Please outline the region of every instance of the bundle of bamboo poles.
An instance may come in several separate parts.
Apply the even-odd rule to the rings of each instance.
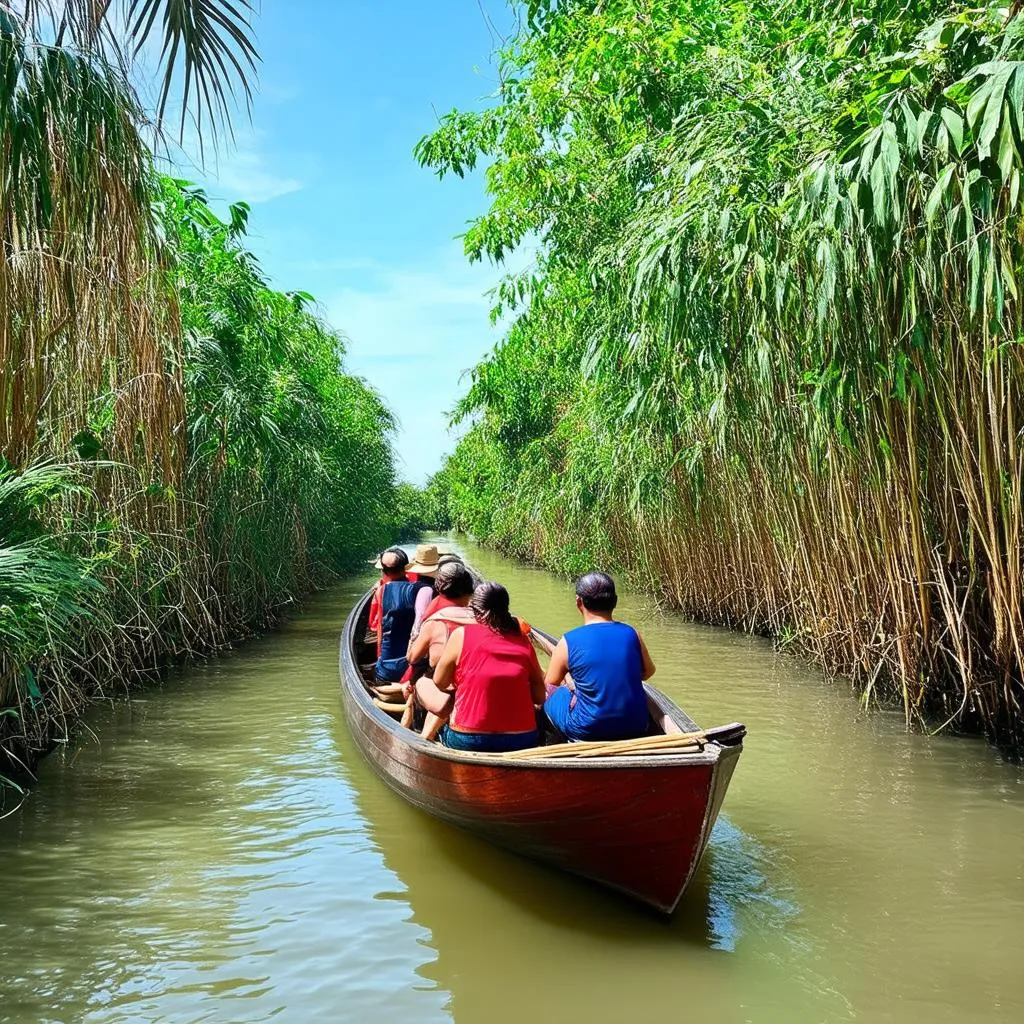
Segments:
[[[573,742],[530,748],[509,753],[505,756],[519,760],[555,758],[596,757],[630,755],[645,755],[659,753],[690,753],[702,751],[708,739],[706,732],[702,730],[696,732],[637,737],[629,740]]]

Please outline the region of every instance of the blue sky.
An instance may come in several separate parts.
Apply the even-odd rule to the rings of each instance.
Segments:
[[[487,293],[501,273],[491,266],[469,266],[455,237],[487,206],[481,175],[441,180],[413,160],[413,146],[449,108],[480,106],[497,85],[491,55],[500,34],[511,31],[514,16],[503,0],[392,0],[383,4],[354,0],[263,0],[255,25],[262,62],[251,127],[242,116],[236,122],[236,143],[203,170],[183,168],[183,173],[205,185],[214,201],[248,200],[252,205],[249,242],[276,287],[313,292],[328,323],[348,336],[348,369],[374,384],[398,418],[399,474],[417,484],[437,468],[455,440],[446,430],[446,414],[467,386],[460,378],[499,338],[489,324]]]

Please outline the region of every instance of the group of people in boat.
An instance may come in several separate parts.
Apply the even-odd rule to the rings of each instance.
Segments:
[[[412,561],[402,547],[388,548],[375,563],[382,573],[371,599],[368,627],[377,637],[376,681],[381,685],[401,684],[404,698],[412,698],[426,711],[422,734],[456,750],[505,752],[539,745],[542,730],[568,741],[628,739],[645,734],[650,720],[643,683],[656,669],[642,637],[632,626],[614,619],[617,596],[613,579],[607,573],[592,571],[576,580],[576,605],[583,622],[553,645],[511,612],[508,590],[494,581],[478,583],[458,555],[439,553],[436,545],[419,545]],[[534,644],[551,657],[546,672],[540,665]]]

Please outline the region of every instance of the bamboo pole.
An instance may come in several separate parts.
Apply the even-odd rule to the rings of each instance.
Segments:
[[[630,740],[610,741],[589,741],[559,744],[543,747],[536,747],[510,753],[509,757],[520,760],[547,758],[586,757],[643,753],[684,748],[688,751],[701,748],[707,737],[704,730],[698,732],[638,737]]]

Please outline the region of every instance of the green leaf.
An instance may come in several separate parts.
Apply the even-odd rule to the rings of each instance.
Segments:
[[[27,690],[33,705],[42,699],[42,693],[38,685],[34,674],[30,668],[26,667],[24,670],[24,674]]]
[[[1011,264],[1004,258],[1000,258],[999,263],[999,269],[1001,278],[1005,289],[1016,302],[1019,298],[1019,294],[1014,272]]]
[[[998,151],[998,158],[997,162],[999,167],[1001,180],[1007,182],[1014,167],[1017,156],[1016,147],[1009,116],[1002,121]]]
[[[956,155],[962,154],[965,127],[963,118],[951,107],[942,107],[940,115],[949,137],[955,148]]]
[[[905,401],[907,394],[906,383],[908,360],[906,354],[901,351],[897,351],[895,358],[895,364],[893,368],[893,393],[897,400],[901,401]]]
[[[885,121],[881,127],[881,138],[877,157],[871,165],[870,179],[874,216],[877,223],[883,226],[887,224],[895,195],[895,181],[900,162],[899,149],[896,137],[895,128],[891,122]]]
[[[979,156],[983,159],[989,156],[993,142],[998,132],[1005,99],[1005,91],[1013,69],[1004,69],[989,79],[984,88],[985,95],[984,114],[980,122],[980,128],[974,120],[970,121],[977,135],[977,145]]]
[[[926,221],[931,224],[942,206],[946,198],[955,168],[953,164],[949,164],[942,169],[939,174],[926,202],[925,211]]]

